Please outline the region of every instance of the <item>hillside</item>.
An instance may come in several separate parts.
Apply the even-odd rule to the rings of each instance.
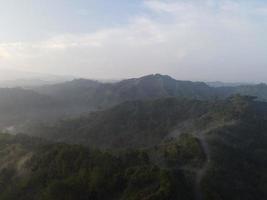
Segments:
[[[197,100],[190,100],[182,99],[168,98],[166,99],[160,99],[152,101],[131,101],[123,103],[107,110],[90,113],[90,114],[77,118],[61,120],[57,123],[50,126],[45,124],[38,124],[25,131],[28,133],[33,133],[31,135],[43,137],[60,142],[66,142],[98,147],[105,148],[120,148],[143,147],[152,146],[158,144],[179,124],[187,121],[196,119],[206,113],[210,110],[211,105],[206,102]]]
[[[242,109],[239,104],[236,105],[234,101],[229,99],[220,101],[216,100],[209,101],[191,100],[180,98],[164,98],[150,101],[131,101],[120,104],[107,110],[94,112],[77,118],[72,118],[61,120],[56,123],[50,125],[43,123],[35,125],[25,131],[35,136],[43,137],[60,142],[80,144],[104,148],[120,148],[143,147],[147,147],[159,144],[163,140],[171,136],[174,132],[187,126],[194,128],[195,123],[199,118],[203,118],[207,116],[215,116],[218,118],[211,119],[211,123],[219,121],[230,121],[234,120],[234,112],[238,112],[238,109]]]
[[[34,89],[38,93],[50,96],[57,99],[60,99],[67,102],[72,103],[85,105],[91,108],[107,108],[125,101],[140,100],[145,100],[170,97],[176,97],[193,99],[204,100],[208,100],[216,98],[226,98],[232,95],[237,94],[255,96],[262,100],[267,100],[267,89],[266,84],[251,85],[237,84],[233,84],[230,86],[213,87],[203,82],[196,82],[176,80],[169,76],[158,74],[153,74],[138,78],[126,79],[118,82],[108,83],[104,83],[92,80],[83,79],[79,79],[63,83],[38,87]]]
[[[217,88],[218,92],[225,96],[227,96],[235,94],[248,95],[258,97],[258,99],[263,101],[267,101],[267,85],[263,83],[262,84],[250,85],[244,85],[233,87],[221,87]]]
[[[0,134],[0,149],[1,153],[0,162],[0,200],[7,200],[15,199],[26,200],[33,200],[54,199],[61,200],[72,199],[83,200],[87,199],[102,200],[111,200],[119,199],[126,200],[130,199],[135,200],[145,199],[150,200],[158,199],[163,200],[176,200],[174,199],[188,200],[193,199],[191,192],[192,190],[186,181],[183,173],[160,168],[152,163],[144,151],[130,151],[121,153],[115,156],[109,153],[89,149],[76,145],[74,146],[62,144],[52,144],[25,136],[11,136],[4,134]]]
[[[30,120],[45,119],[54,115],[57,114],[56,112],[60,110],[63,106],[59,102],[48,96],[40,94],[31,90],[28,90],[20,88],[0,88],[0,129],[6,127],[10,127]]]
[[[266,173],[267,137],[266,133],[267,103],[254,101],[252,97],[244,96],[234,96],[225,100],[202,101],[171,98],[148,101],[138,101],[126,102],[104,111],[98,111],[82,117],[61,121],[55,124],[32,127],[28,134],[48,139],[54,143],[22,135],[12,136],[1,133],[0,142],[1,159],[0,180],[0,194],[0,199],[17,199],[18,196],[27,199],[86,199],[90,198],[97,199],[197,199],[211,200],[216,199],[230,200],[228,199],[257,200],[266,199]],[[99,148],[105,151],[92,150],[92,149]],[[54,142],[63,142],[68,144],[59,144]],[[79,144],[85,147],[70,144]]]
[[[142,100],[153,99],[165,97],[181,97],[203,99],[212,98],[215,94],[212,88],[202,82],[180,81],[174,79],[169,76],[157,74],[153,75],[150,75],[138,78],[128,79],[113,83],[103,83],[95,81],[83,79],[79,79],[64,83],[53,85],[51,85],[35,88],[37,92],[57,98],[63,99],[77,103],[81,103],[95,107],[103,107],[105,108],[129,100]]]
[[[67,82],[50,85],[46,85],[29,89],[15,88],[0,88],[0,128],[10,128],[18,130],[25,124],[31,123],[33,121],[43,121],[45,122],[57,119],[88,113],[95,110],[102,110],[126,101],[156,99],[166,97],[182,97],[200,99],[208,99],[213,98],[214,94],[213,89],[209,88],[206,84],[202,83],[186,81],[178,81],[168,76],[156,74],[134,79],[129,79],[113,83],[103,83],[96,81],[84,79],[79,79]]]
[[[267,88],[265,84],[229,87],[219,87],[213,88],[202,82],[179,81],[165,75],[156,74],[138,78],[128,79],[122,81],[110,83],[103,83],[98,81],[83,79],[79,79],[67,82],[50,85],[46,85],[37,87],[32,87],[31,89],[11,88],[0,88],[0,128],[8,129],[12,128],[18,130],[23,126],[34,121],[41,121],[45,122],[53,120],[77,116],[98,110],[103,110],[127,101],[142,100],[151,100],[172,97],[193,99],[202,100],[223,99],[236,94],[255,96],[264,101],[267,99]]]

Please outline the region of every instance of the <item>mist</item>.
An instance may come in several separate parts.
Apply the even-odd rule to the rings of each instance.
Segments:
[[[261,0],[0,0],[0,200],[86,200],[215,200],[267,200],[267,75],[267,0]]]

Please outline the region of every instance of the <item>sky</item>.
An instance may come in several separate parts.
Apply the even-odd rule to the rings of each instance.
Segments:
[[[117,79],[143,76],[141,75],[156,73],[167,74],[177,79],[186,80],[242,82],[267,82],[267,0],[111,0],[0,0],[0,79],[10,79],[10,72],[14,72],[13,78],[22,74],[17,72],[25,72],[73,76],[77,77],[109,79]]]

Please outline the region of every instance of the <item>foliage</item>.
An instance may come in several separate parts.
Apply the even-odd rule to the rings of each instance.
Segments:
[[[150,162],[145,152],[141,151],[126,151],[115,156],[108,153],[95,150],[90,150],[77,145],[55,144],[48,145],[46,144],[38,148],[34,148],[32,157],[28,159],[20,169],[16,168],[24,154],[17,157],[17,162],[5,169],[0,169],[0,200],[12,199],[31,200],[60,200],[93,199],[97,200],[112,199],[132,199],[130,200],[148,199],[152,200],[157,199],[177,199],[178,192],[186,199],[190,199],[190,188],[185,187],[186,183],[182,174],[177,174],[171,171],[161,169]],[[25,146],[14,140],[12,145],[20,145]],[[181,185],[181,188],[176,188],[177,182]],[[9,160],[14,158],[14,156],[9,156]],[[26,171],[26,173],[21,173],[21,171]]]

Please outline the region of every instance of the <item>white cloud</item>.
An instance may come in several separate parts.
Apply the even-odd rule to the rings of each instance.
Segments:
[[[257,9],[256,8],[253,12],[255,13],[253,14],[263,15],[261,16],[266,17],[267,15],[267,6],[263,7],[261,7]]]
[[[85,9],[79,9],[78,11],[77,9],[77,14],[83,16],[87,16],[89,14],[89,10]]]
[[[212,0],[199,1],[195,0],[185,1],[172,1],[145,0],[144,4],[148,12],[132,18],[128,24],[120,27],[100,30],[92,33],[82,34],[63,34],[54,36],[44,41],[24,43],[20,42],[8,43],[0,43],[0,58],[7,58],[17,65],[28,66],[34,70],[57,73],[72,74],[84,76],[110,78],[132,76],[155,72],[168,73],[182,79],[206,79],[243,80],[251,77],[251,73],[255,75],[267,62],[264,53],[267,48],[265,33],[267,29],[266,24],[253,20],[253,17],[264,14],[266,9],[253,4],[248,8],[246,3],[227,0],[218,1]],[[256,71],[254,65],[259,65]],[[251,71],[245,73],[244,70]],[[258,79],[263,78],[258,75]]]

